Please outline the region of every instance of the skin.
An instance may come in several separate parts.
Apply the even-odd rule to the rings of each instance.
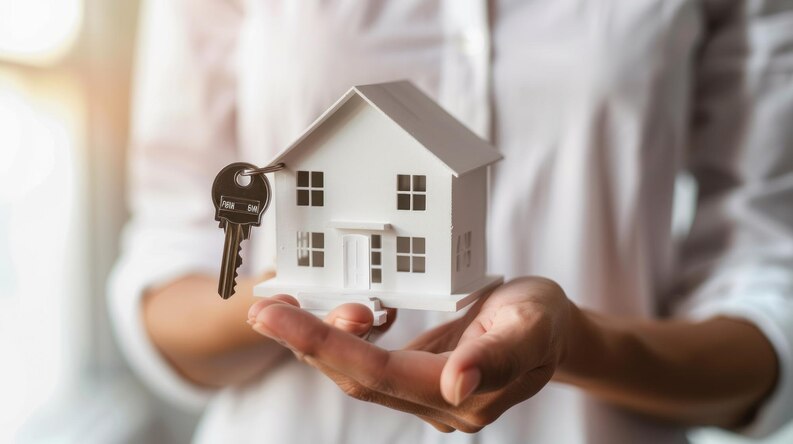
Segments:
[[[149,292],[144,300],[143,315],[151,340],[178,371],[195,383],[215,387],[241,383],[260,375],[291,355],[324,373],[349,396],[413,414],[442,431],[477,432],[493,422],[508,409],[534,395],[551,380],[571,384],[618,405],[666,421],[688,425],[710,425],[732,428],[751,420],[757,408],[774,387],[778,372],[776,355],[764,335],[754,325],[735,319],[717,318],[697,323],[679,321],[617,318],[581,310],[570,301],[560,287],[548,279],[530,277],[518,279],[501,286],[475,304],[464,316],[423,333],[400,350],[386,351],[369,341],[386,330],[390,324],[372,329],[372,313],[363,305],[349,304],[336,308],[323,321],[300,309],[296,300],[287,294],[258,300],[248,296],[256,279],[240,280],[236,295],[225,302],[216,295],[216,281],[213,277],[190,276]],[[393,323],[395,311],[388,316]]]
[[[151,340],[160,352],[181,375],[195,384],[210,388],[216,388],[243,383],[258,376],[287,359],[294,359],[289,350],[252,330],[246,322],[248,310],[260,298],[254,298],[252,290],[254,284],[274,275],[270,274],[252,278],[239,278],[235,296],[223,301],[217,294],[217,278],[203,275],[189,275],[163,286],[149,290],[144,296],[142,310],[144,323]],[[362,325],[354,321],[360,312],[358,306],[349,314],[346,308],[338,309],[333,313],[354,320],[346,323],[342,320],[338,321],[338,327],[359,331],[363,329],[370,331],[371,321]],[[297,301],[290,296],[281,295],[267,300],[271,302],[281,302],[297,305]],[[396,315],[393,311],[388,311],[389,323],[372,330],[372,334],[387,330]]]
[[[179,373],[196,384],[208,387],[217,387],[244,382],[260,374],[290,355],[283,347],[251,330],[245,322],[245,314],[255,301],[252,295],[252,286],[261,279],[238,279],[235,296],[224,301],[217,294],[217,278],[198,275],[190,275],[162,287],[150,290],[143,298],[143,318],[149,337],[161,353]]]
[[[255,303],[249,312],[249,322],[256,331],[285,345],[302,361],[319,369],[350,396],[416,415],[442,431],[476,432],[493,422],[509,408],[533,396],[552,379],[580,387],[594,395],[624,407],[662,420],[689,425],[711,425],[729,428],[747,423],[774,386],[777,376],[777,357],[764,335],[750,323],[728,318],[716,318],[699,323],[619,318],[595,314],[577,308],[553,281],[531,276],[509,282],[478,302],[465,316],[424,333],[401,350],[388,351],[362,339],[373,319],[364,306],[345,306],[342,313],[331,313],[324,322],[299,309],[295,302],[280,297]],[[355,330],[338,328],[342,314],[345,320],[365,325]]]

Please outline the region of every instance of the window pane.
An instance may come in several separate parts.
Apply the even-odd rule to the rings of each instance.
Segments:
[[[426,207],[426,195],[422,194],[414,194],[413,197],[413,210],[418,211],[425,211]]]
[[[456,250],[457,254],[459,255],[462,251],[461,235],[458,235],[457,239],[457,243]]]
[[[314,188],[322,188],[324,185],[324,176],[323,172],[311,172],[311,187]]]
[[[297,205],[300,206],[308,206],[309,204],[309,191],[300,189],[298,190],[297,191]]]
[[[471,245],[471,231],[469,231],[465,233],[465,245],[467,249],[470,249]]]
[[[371,254],[371,265],[376,266],[382,265],[381,264],[381,253],[377,251],[373,251]]]
[[[413,240],[412,250],[413,254],[425,254],[425,238],[421,237],[415,237],[411,239]]]
[[[307,250],[298,250],[297,255],[297,262],[298,266],[309,266],[309,251]]]
[[[371,273],[371,279],[372,283],[382,283],[382,270],[379,268],[372,268]]]
[[[371,248],[376,249],[380,249],[381,247],[381,235],[371,235]]]
[[[400,272],[409,272],[410,270],[410,256],[397,256],[397,271]]]
[[[311,205],[314,206],[324,206],[324,191],[322,190],[312,190],[311,193]]]
[[[324,252],[322,251],[313,251],[312,254],[312,266],[315,267],[324,267]]]
[[[398,204],[397,206],[398,210],[410,210],[410,195],[408,194],[398,194]]]
[[[416,191],[425,192],[426,190],[426,176],[424,175],[416,175],[414,176],[413,177],[413,191],[416,192]]]
[[[305,249],[309,248],[309,233],[305,232],[297,232],[297,248],[301,249]]]
[[[316,249],[320,249],[324,248],[324,233],[318,232],[320,233],[311,233],[312,241],[311,246]]]
[[[411,180],[409,175],[398,175],[397,178],[397,190],[400,191],[410,191],[411,189],[410,182]]]
[[[415,256],[411,259],[413,259],[413,270],[411,270],[415,273],[424,273],[425,271],[425,257],[421,256]]]
[[[300,187],[308,187],[309,185],[309,173],[306,171],[298,171],[297,174],[297,186]]]
[[[397,237],[397,252],[400,253],[406,253],[406,254],[410,253],[410,238],[408,237],[403,237],[399,236],[401,237]]]
[[[470,250],[466,252],[466,267],[470,267],[471,263],[471,252]]]

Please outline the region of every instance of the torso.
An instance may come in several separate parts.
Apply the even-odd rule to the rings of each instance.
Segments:
[[[679,0],[564,0],[479,2],[441,1],[300,2],[249,0],[240,53],[240,137],[245,158],[261,165],[287,144],[351,85],[406,78],[411,80],[479,134],[493,141],[506,157],[491,173],[488,251],[490,271],[512,277],[536,273],[559,281],[576,304],[602,311],[639,316],[656,316],[668,289],[674,254],[670,234],[673,186],[686,148],[691,75],[703,19],[698,2]],[[206,442],[222,441],[315,442],[432,442],[684,442],[683,431],[611,408],[572,389],[552,384],[532,399],[515,407],[478,435],[441,435],[414,417],[349,399],[319,373],[291,361],[254,384],[222,393],[210,409],[196,439]],[[447,317],[441,314],[407,311],[380,344],[395,349],[417,332]],[[270,260],[272,244],[259,243],[254,268]]]

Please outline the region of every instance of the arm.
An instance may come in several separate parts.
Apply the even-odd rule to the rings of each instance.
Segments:
[[[252,286],[261,279],[239,279],[236,296],[224,301],[217,296],[217,278],[201,275],[190,275],[148,292],[143,299],[143,315],[146,329],[153,343],[182,376],[198,384],[213,387],[218,387],[242,382],[260,374],[286,356],[285,349],[252,331],[245,322],[249,306],[253,303]]]
[[[222,251],[223,235],[214,219],[210,190],[213,178],[222,167],[238,159],[236,112],[237,78],[235,56],[243,14],[241,2],[223,0],[177,1],[144,1],[138,52],[130,152],[129,203],[132,216],[124,231],[122,252],[110,283],[110,308],[119,342],[134,369],[147,383],[171,400],[190,407],[203,405],[212,391],[205,388],[243,381],[271,365],[281,352],[268,341],[247,333],[245,323],[247,306],[251,304],[252,279],[240,280],[236,296],[224,302],[216,294],[217,271]],[[255,273],[262,270],[244,270],[240,272]]]
[[[630,320],[604,316],[574,309],[567,350],[553,379],[575,385],[607,400],[639,412],[663,419],[690,425],[709,425],[729,428],[743,425],[752,418],[758,407],[774,387],[777,377],[777,361],[775,352],[764,335],[753,325],[737,319],[717,318],[698,323],[677,321]]]

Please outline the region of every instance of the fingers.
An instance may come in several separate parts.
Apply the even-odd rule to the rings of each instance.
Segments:
[[[440,431],[448,433],[458,429],[467,432],[474,432],[480,429],[470,424],[450,413],[443,410],[412,402],[368,389],[350,377],[337,371],[312,357],[306,356],[305,361],[322,372],[338,385],[345,394],[355,399],[378,404],[392,409],[414,414]]]
[[[541,365],[544,357],[548,352],[548,334],[539,318],[514,316],[514,314],[494,321],[490,330],[484,333],[480,323],[474,322],[470,325],[457,347],[451,354],[441,374],[440,384],[442,396],[451,404],[458,405],[475,392],[490,391],[504,387],[525,373]]]
[[[264,307],[278,303],[283,303],[298,307],[299,307],[298,301],[292,296],[284,294],[279,294],[268,298],[263,298],[250,306],[248,313],[248,323],[253,325],[258,314]]]
[[[373,315],[369,308],[360,304],[348,303],[340,306],[331,311],[326,317],[324,321],[328,324],[333,326],[339,329],[363,338],[367,337],[371,330],[373,322]]]
[[[287,304],[273,304],[264,308],[257,316],[257,322],[261,323],[263,334],[286,343],[291,348],[301,355],[308,356],[339,372],[348,376],[368,389],[404,399],[416,403],[431,406],[446,406],[437,383],[447,357],[426,352],[409,350],[389,352],[350,334],[329,326],[311,315]]]
[[[325,322],[339,329],[353,334],[360,337],[366,337],[371,334],[381,334],[388,330],[395,320],[397,311],[391,308],[387,309],[387,319],[385,324],[373,328],[373,316],[370,310],[361,304],[349,303],[337,307],[326,316]],[[284,294],[280,294],[268,298],[264,298],[251,306],[248,312],[248,324],[253,325],[258,314],[264,307],[278,303],[285,303],[296,307],[300,306],[298,301],[294,297]]]

